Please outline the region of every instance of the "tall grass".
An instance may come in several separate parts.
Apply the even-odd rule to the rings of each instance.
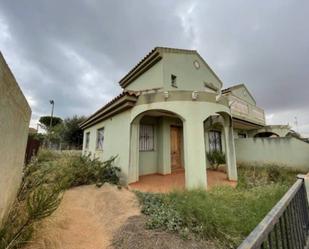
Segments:
[[[167,194],[136,193],[142,205],[142,212],[150,217],[146,226],[152,229],[158,228],[178,233],[184,237],[193,236],[202,239],[207,239],[217,241],[219,246],[223,248],[236,248],[240,243],[254,228],[277,202],[284,194],[295,180],[296,173],[285,169],[274,167],[250,168],[242,166],[239,170],[239,184],[236,189],[228,186],[220,187],[215,188],[207,192],[203,190],[185,191],[177,191]]]
[[[76,186],[90,184],[96,184],[99,186],[105,182],[109,182],[117,185],[119,181],[119,175],[120,169],[114,165],[115,156],[103,163],[96,159],[93,160],[88,157],[82,156],[75,153],[62,153],[45,150],[41,150],[37,158],[32,159],[31,163],[25,166],[22,182],[15,203],[10,211],[7,219],[0,230],[0,249],[7,249],[18,248],[28,241],[31,237],[35,223],[40,220],[52,214],[57,208],[61,200],[64,190]]]

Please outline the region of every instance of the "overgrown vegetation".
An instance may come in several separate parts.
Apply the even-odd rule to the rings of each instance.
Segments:
[[[71,187],[89,184],[96,184],[98,187],[107,182],[118,185],[120,169],[115,166],[115,162],[116,156],[103,163],[96,159],[92,160],[89,156],[83,156],[71,153],[62,153],[45,150],[39,152],[38,157],[32,160],[24,169],[24,173],[22,183],[15,202],[6,221],[0,230],[0,249],[9,249],[18,248],[26,242],[30,238],[33,231],[33,227],[36,222],[50,215],[57,209],[62,197],[63,191]]]
[[[216,150],[209,152],[206,155],[208,160],[210,164],[210,168],[214,170],[218,170],[220,164],[225,164],[225,154],[223,152]]]
[[[236,248],[239,244],[254,228],[283,195],[295,180],[296,172],[272,166],[251,168],[242,166],[239,169],[239,183],[236,189],[227,186],[223,187],[217,187],[207,192],[203,190],[187,191],[178,191],[167,194],[136,193],[142,205],[142,212],[149,216],[147,224],[148,228],[153,229],[161,229],[177,233],[186,238],[193,236],[196,238],[217,241],[218,247],[227,248]]]

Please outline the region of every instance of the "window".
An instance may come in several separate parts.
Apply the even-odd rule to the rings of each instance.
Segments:
[[[99,150],[103,150],[104,134],[104,128],[101,128],[97,130],[97,141],[96,148]]]
[[[220,151],[220,152],[222,151],[221,136],[221,132],[217,131],[209,131],[209,148],[210,152],[216,151]]]
[[[140,125],[140,129],[139,144],[139,150],[142,151],[150,151],[154,150],[154,129],[153,125]]]
[[[85,148],[88,149],[89,148],[90,136],[90,132],[88,132],[86,133],[85,144]]]
[[[238,133],[238,138],[246,138],[248,136],[244,133]]]
[[[171,77],[171,83],[172,87],[177,87],[177,81],[176,83],[177,76],[172,74]]]

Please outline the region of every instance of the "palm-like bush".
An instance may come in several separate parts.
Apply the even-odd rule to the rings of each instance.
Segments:
[[[217,170],[220,165],[220,164],[224,164],[226,163],[225,159],[225,155],[224,153],[220,151],[215,150],[207,153],[207,158],[209,162],[211,167],[210,168],[214,170]]]

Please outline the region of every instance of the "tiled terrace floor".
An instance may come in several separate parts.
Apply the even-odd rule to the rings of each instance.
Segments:
[[[151,192],[164,193],[169,192],[173,190],[180,190],[184,189],[185,185],[185,172],[183,171],[178,172],[167,175],[154,174],[142,176],[139,177],[139,181],[135,183],[130,184],[129,187],[130,189],[145,192]],[[208,190],[215,186],[222,185],[229,185],[236,188],[237,182],[228,180],[226,173],[218,171],[207,170]]]

